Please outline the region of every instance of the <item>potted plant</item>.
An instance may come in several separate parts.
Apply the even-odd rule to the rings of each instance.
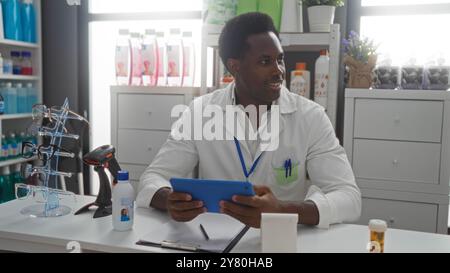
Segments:
[[[308,11],[308,17],[310,32],[330,32],[330,27],[332,23],[333,25],[335,12],[336,7],[340,7],[344,5],[344,0],[301,0],[302,4],[306,6]]]
[[[351,31],[348,38],[343,40],[343,46],[345,55],[344,58],[344,63],[348,68],[348,80],[347,87],[352,88],[370,88],[372,81],[372,74],[377,61],[377,55],[376,51],[378,47],[373,41],[367,38],[362,39],[357,32]]]

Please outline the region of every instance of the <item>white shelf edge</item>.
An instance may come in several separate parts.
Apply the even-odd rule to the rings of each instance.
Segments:
[[[0,74],[0,80],[30,80],[35,81],[40,80],[40,77],[38,76],[30,76],[18,75],[4,74]]]
[[[37,157],[34,157],[30,158],[20,158],[8,160],[2,161],[0,161],[0,167],[10,166],[11,165],[18,164],[35,160],[37,159]]]
[[[31,43],[19,41],[6,39],[0,39],[0,45],[4,45],[15,46],[27,48],[39,48],[39,44],[35,43]]]
[[[0,115],[0,120],[15,119],[27,118],[31,118],[32,116],[32,114],[30,113],[26,113],[22,114],[6,114]]]
[[[5,120],[16,119],[20,119],[31,118],[32,116],[32,114],[30,113],[24,113],[22,114],[8,114],[0,115],[0,120]]]
[[[311,46],[315,46],[322,47],[330,45],[330,38],[332,34],[331,32],[325,32],[321,33],[317,32],[300,32],[298,33],[280,33],[280,38],[282,42],[282,47]],[[218,47],[219,33],[206,33],[205,43],[207,47]]]
[[[345,88],[345,98],[363,97],[366,98],[378,98],[380,97],[384,98],[397,99],[412,98],[420,99],[435,100],[450,99],[450,91],[440,90],[407,90],[399,89],[401,90],[387,89],[372,89],[350,88]]]
[[[109,87],[112,91],[131,92],[145,92],[163,94],[191,94],[200,93],[200,87],[176,87],[154,86],[137,86],[117,85],[113,85]]]

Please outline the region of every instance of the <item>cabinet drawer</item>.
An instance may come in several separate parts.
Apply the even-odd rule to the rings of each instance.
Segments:
[[[436,233],[437,222],[438,204],[422,203],[418,203],[403,201],[390,200],[367,198],[362,198],[362,212],[359,223],[365,225],[367,225],[370,219],[380,219],[384,220],[388,223],[388,227],[393,228],[404,229]]]
[[[441,144],[431,143],[384,141],[370,140],[354,139],[353,160],[353,167],[356,178],[362,178],[384,180],[390,180],[421,183],[439,184],[440,156]]]
[[[123,170],[127,170],[129,173],[129,179],[132,180],[139,181],[140,177],[145,170],[148,166],[149,165],[135,165],[127,164],[120,162],[119,161],[120,166]]]
[[[441,142],[441,135],[443,115],[443,102],[439,101],[392,100],[374,99],[355,99],[355,114],[354,135],[358,138],[417,141],[434,142]]]
[[[151,94],[147,95],[127,94],[118,94],[118,129],[145,129],[166,130],[170,130],[172,123],[176,120],[171,118],[171,110],[175,105],[184,104],[184,95],[157,95]]]
[[[151,162],[167,139],[169,132],[167,131],[152,131],[134,130],[130,130],[120,129],[118,133],[118,140],[117,155],[118,161],[122,163],[146,165],[150,164]]]

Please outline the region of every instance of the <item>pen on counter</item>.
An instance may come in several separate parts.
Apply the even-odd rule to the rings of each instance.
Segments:
[[[208,234],[207,234],[205,229],[202,224],[198,225],[200,226],[200,229],[206,240],[209,240],[209,238]]]

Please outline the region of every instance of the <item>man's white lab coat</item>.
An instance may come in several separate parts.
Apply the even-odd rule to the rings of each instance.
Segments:
[[[354,221],[359,218],[361,210],[361,194],[356,184],[352,170],[344,150],[340,145],[335,135],[334,130],[323,108],[314,102],[292,93],[283,87],[279,99],[275,102],[280,108],[278,149],[264,152],[254,172],[248,180],[255,185],[267,185],[279,200],[299,202],[305,200],[312,200],[318,208],[320,220],[318,227],[328,227],[329,224]],[[198,164],[198,174],[200,178],[225,180],[246,180],[239,158],[235,144],[233,140],[175,140],[174,136],[178,133],[173,129],[167,141],[162,147],[152,163],[141,176],[137,201],[137,206],[148,207],[154,194],[162,187],[170,187],[168,180],[172,177],[186,177]],[[189,107],[192,113],[194,105],[216,105],[224,111],[227,105],[233,105],[234,84],[230,84],[227,88],[219,90],[196,99]],[[259,148],[253,157],[245,139],[239,142],[248,171],[256,159],[262,152]],[[284,163],[290,158],[292,165],[290,176],[286,179]],[[305,179],[307,171],[309,175],[309,180]]]

